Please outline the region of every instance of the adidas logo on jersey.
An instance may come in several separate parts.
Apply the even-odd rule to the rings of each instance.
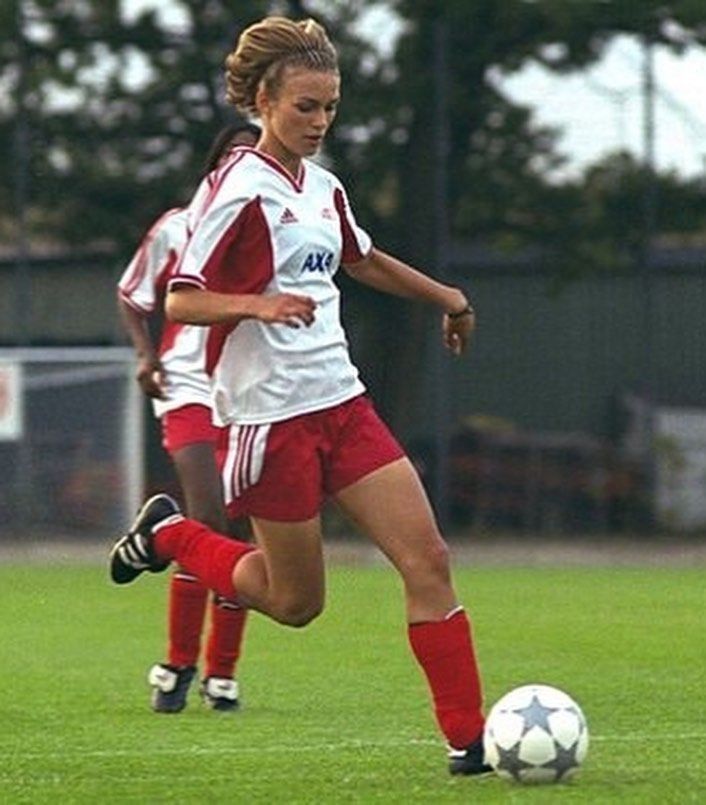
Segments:
[[[334,218],[334,213],[332,209],[327,207],[322,210],[322,217],[325,219],[329,220],[333,220]]]
[[[287,207],[283,212],[280,218],[280,223],[283,224],[294,223],[299,222],[297,218],[291,210]]]

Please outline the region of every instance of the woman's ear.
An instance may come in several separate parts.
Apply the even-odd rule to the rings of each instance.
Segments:
[[[255,97],[255,104],[260,118],[264,118],[267,114],[269,110],[270,104],[267,93],[262,83],[261,83],[257,90]]]

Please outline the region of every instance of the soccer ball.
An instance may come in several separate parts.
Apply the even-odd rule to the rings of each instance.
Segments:
[[[487,719],[483,738],[486,763],[490,764],[500,777],[522,783],[542,783],[564,781],[573,776],[586,757],[589,740],[586,721],[578,704],[565,692],[547,685],[533,684],[516,688],[505,695],[492,707]]]

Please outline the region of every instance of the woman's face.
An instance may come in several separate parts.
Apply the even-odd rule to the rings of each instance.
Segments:
[[[279,85],[275,93],[269,94],[262,88],[258,95],[258,106],[263,126],[263,136],[260,142],[260,148],[281,160],[285,165],[298,163],[299,159],[312,156],[319,150],[325,135],[335,116],[340,94],[340,78],[337,72],[330,71],[324,72],[301,67],[286,67],[283,72]]]

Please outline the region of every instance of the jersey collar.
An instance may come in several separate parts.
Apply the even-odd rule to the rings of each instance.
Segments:
[[[296,177],[294,177],[273,157],[252,147],[246,146],[239,146],[238,150],[244,150],[253,154],[268,164],[271,168],[285,179],[293,188],[296,192],[300,193],[303,191],[303,187],[305,176],[305,169],[304,160],[302,160]]]

